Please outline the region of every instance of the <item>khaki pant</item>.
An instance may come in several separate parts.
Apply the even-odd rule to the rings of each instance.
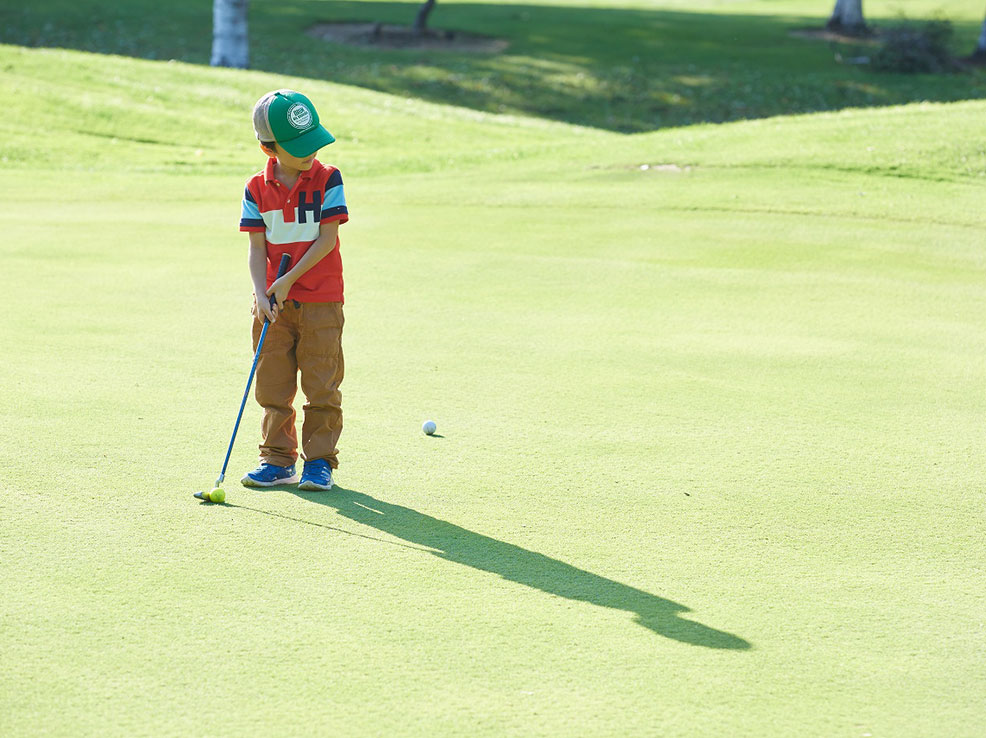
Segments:
[[[299,303],[289,299],[275,322],[270,325],[256,369],[255,397],[264,410],[260,460],[280,466],[294,465],[299,454],[293,403],[297,390],[297,376],[300,369],[302,390],[306,398],[302,431],[302,458],[308,461],[323,459],[337,469],[337,443],[342,431],[341,384],[345,372],[341,341],[344,319],[342,303]],[[254,308],[253,344],[255,352],[263,326]]]

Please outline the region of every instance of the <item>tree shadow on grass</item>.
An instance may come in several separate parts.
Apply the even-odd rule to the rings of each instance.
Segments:
[[[320,22],[373,21],[407,25],[420,7],[419,1],[391,2],[281,0],[277,3],[253,3],[250,9],[251,67],[262,71],[325,80],[484,111],[530,115],[622,132],[642,132],[670,126],[759,118],[781,114],[984,97],[986,75],[888,75],[837,63],[834,47],[790,35],[791,30],[823,26],[828,16],[823,3],[815,17],[777,14],[749,15],[681,9],[567,6],[560,4],[440,2],[430,20],[434,28],[486,35],[510,42],[504,53],[490,54],[356,47],[310,38],[305,31]],[[208,64],[211,45],[211,4],[196,0],[105,2],[101,0],[55,0],[0,11],[0,43],[70,48],[148,58]],[[956,23],[959,46],[973,47],[979,24]]]
[[[737,636],[682,617],[689,610],[686,606],[578,568],[547,556],[475,532],[402,506],[391,504],[352,490],[336,487],[330,492],[303,492],[291,488],[292,494],[311,502],[333,508],[346,518],[429,550],[432,555],[479,570],[496,574],[508,580],[560,597],[633,613],[637,623],[659,635],[688,644],[717,649],[747,650],[752,644]]]

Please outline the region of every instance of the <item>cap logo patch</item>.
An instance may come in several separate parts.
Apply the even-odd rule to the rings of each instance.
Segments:
[[[313,117],[311,111],[304,105],[300,103],[296,103],[291,106],[287,112],[287,119],[290,125],[299,130],[304,130],[310,127],[313,121]]]

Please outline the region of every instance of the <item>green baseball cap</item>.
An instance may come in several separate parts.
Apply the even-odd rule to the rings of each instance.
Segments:
[[[335,138],[321,125],[315,107],[307,97],[293,90],[282,89],[266,93],[256,104],[253,111],[254,128],[259,141],[266,142],[275,141],[293,157],[307,157],[319,149],[334,142]]]

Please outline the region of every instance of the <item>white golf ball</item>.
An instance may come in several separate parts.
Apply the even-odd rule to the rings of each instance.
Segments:
[[[423,423],[422,428],[423,432],[427,435],[431,435],[435,433],[437,429],[437,427],[434,421],[429,420]]]

